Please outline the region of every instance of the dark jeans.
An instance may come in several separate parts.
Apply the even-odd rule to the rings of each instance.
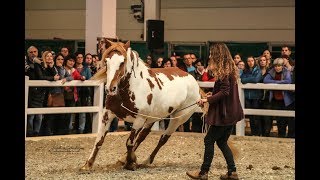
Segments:
[[[261,131],[261,122],[260,117],[262,116],[254,115],[248,115],[247,117],[249,118],[251,133],[251,135],[256,136],[258,136],[262,134]],[[260,107],[260,100],[258,99],[245,99],[245,107],[248,108],[255,109],[259,109]]]
[[[210,127],[207,134],[204,139],[205,146],[204,159],[203,163],[201,167],[201,171],[205,171],[208,172],[210,168],[213,159],[214,153],[214,143],[217,142],[217,144],[220,149],[221,150],[226,161],[227,162],[228,172],[232,172],[236,171],[236,167],[234,161],[233,155],[231,150],[228,145],[227,142],[233,129],[233,125],[229,125],[231,126],[210,126]]]
[[[278,133],[278,137],[289,137],[293,138],[295,136],[295,132],[294,119],[296,118],[290,117],[282,117],[278,116],[280,117],[275,117],[277,122]],[[295,108],[295,103],[289,104],[291,105],[285,106],[285,105],[283,100],[277,100],[273,99],[271,103],[272,103],[272,109],[285,110],[294,110]],[[288,127],[288,136],[287,133],[287,125]]]
[[[193,132],[197,132],[201,133],[202,132],[202,128],[203,122],[201,118],[202,114],[203,113],[199,113],[195,112],[192,116],[192,122],[191,131]]]
[[[269,137],[270,135],[271,130],[273,125],[273,117],[271,116],[261,116],[261,120],[260,118],[261,123],[259,127],[259,132],[261,132],[261,135],[264,136]],[[269,101],[270,100],[262,100],[261,103],[261,109],[271,109],[271,105]]]

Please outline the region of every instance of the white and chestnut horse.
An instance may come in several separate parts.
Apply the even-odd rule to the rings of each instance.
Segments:
[[[143,164],[151,164],[160,148],[167,142],[172,133],[174,133],[179,126],[188,120],[195,111],[198,106],[196,103],[200,98],[202,93],[197,82],[193,76],[177,68],[150,68],[146,67],[144,62],[139,58],[137,53],[131,50],[129,40],[126,44],[119,42],[114,42],[108,41],[106,50],[103,55],[103,58],[106,62],[106,68],[99,73],[103,72],[106,82],[105,89],[107,93],[105,112],[92,152],[84,165],[80,170],[90,170],[94,162],[99,149],[102,145],[111,123],[115,116],[133,124],[131,132],[126,142],[127,152],[123,159],[124,169],[134,170],[137,168],[136,157],[134,152],[149,133],[153,124],[162,119],[171,116],[168,127],[161,136],[158,144],[149,157]]]

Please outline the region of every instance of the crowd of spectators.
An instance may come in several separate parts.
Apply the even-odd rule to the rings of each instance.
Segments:
[[[84,54],[80,52],[70,53],[69,47],[62,47],[57,54],[50,50],[39,53],[37,47],[31,45],[27,50],[25,62],[25,74],[31,80],[41,80],[56,81],[61,80],[63,84],[65,81],[80,80],[84,81],[90,79],[104,64],[99,55],[90,53]],[[262,83],[293,84],[295,81],[295,69],[294,61],[291,57],[291,50],[289,46],[284,45],[281,49],[281,56],[273,59],[269,50],[263,51],[259,57],[249,56],[244,60],[239,52],[234,55],[234,63],[239,68],[240,80],[241,83]],[[67,113],[68,114],[28,115],[27,120],[27,136],[50,135],[57,135],[75,133],[92,133],[92,113],[77,113],[73,114]],[[30,87],[29,91],[28,108],[48,107],[52,106],[59,107],[91,106],[93,103],[93,91],[92,87]],[[186,53],[181,57],[173,53],[169,58],[161,57],[155,58],[151,55],[147,56],[145,63],[148,67],[155,68],[163,68],[176,67],[191,74],[198,81],[215,81],[214,73],[208,67],[204,65],[205,61],[197,57],[194,52]],[[295,96],[294,92],[288,91],[262,90],[256,89],[245,89],[245,108],[265,109],[294,110],[295,106]],[[295,138],[295,133],[294,118],[290,117],[264,116],[251,115],[245,117],[249,119],[251,136],[269,136],[275,119],[279,137],[284,137]],[[196,112],[182,125],[176,130],[186,132],[202,132],[203,122],[201,118],[202,114]],[[48,103],[48,99],[62,94],[64,98],[64,104],[54,105]],[[110,128],[110,131],[117,131],[119,119],[115,118]],[[161,123],[162,128],[166,128],[170,120],[164,119]],[[132,124],[125,122],[125,130],[130,130]],[[207,87],[206,92],[212,90]]]

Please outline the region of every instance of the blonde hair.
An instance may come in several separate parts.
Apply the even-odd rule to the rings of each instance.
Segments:
[[[214,70],[214,77],[221,80],[230,76],[231,76],[236,80],[240,79],[239,78],[239,71],[226,44],[224,43],[216,43],[210,47],[210,49],[209,66],[213,65],[215,67]]]
[[[46,51],[42,53],[42,61],[45,68],[49,67],[48,66],[46,60],[45,60],[47,55],[50,53],[52,54],[51,51]]]

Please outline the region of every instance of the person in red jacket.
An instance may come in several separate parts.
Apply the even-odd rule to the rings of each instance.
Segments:
[[[239,74],[238,69],[233,60],[229,50],[225,43],[216,43],[211,48],[210,52],[211,52],[209,64],[209,68],[213,70],[216,81],[212,93],[208,93],[206,98],[200,99],[197,104],[202,105],[205,103],[210,103],[205,123],[209,126],[208,131],[204,139],[205,146],[203,163],[200,170],[186,172],[187,175],[193,179],[208,179],[208,175],[214,154],[214,145],[216,141],[219,148],[220,148],[227,163],[228,172],[224,175],[220,176],[220,179],[239,179],[236,170],[233,154],[227,142],[232,132],[233,128],[236,123],[244,118],[243,110],[239,100],[238,87]]]

